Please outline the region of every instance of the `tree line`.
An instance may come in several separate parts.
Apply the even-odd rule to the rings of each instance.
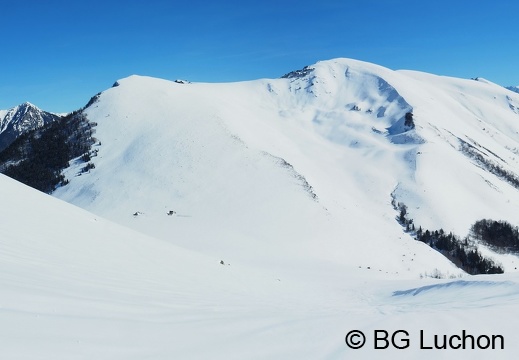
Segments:
[[[392,202],[394,208],[400,211],[396,219],[401,225],[405,227],[406,231],[414,235],[415,239],[428,245],[442,254],[460,268],[466,272],[473,275],[480,274],[497,274],[504,273],[504,269],[501,265],[497,264],[491,259],[484,257],[472,243],[468,237],[462,239],[451,232],[447,234],[443,229],[431,231],[427,229],[425,231],[421,226],[416,229],[414,222],[408,216],[407,206],[401,202],[396,203],[394,198]],[[473,227],[482,233],[481,229],[486,227],[479,224],[481,222],[476,222]],[[491,230],[487,238],[493,237],[496,233]]]

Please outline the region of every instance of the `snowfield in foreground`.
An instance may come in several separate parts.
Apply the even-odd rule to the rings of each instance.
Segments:
[[[169,243],[132,231],[0,176],[2,199],[0,214],[2,221],[0,263],[0,344],[3,359],[169,359],[173,358],[190,359],[340,359],[407,358],[486,359],[490,354],[500,359],[514,359],[518,350],[515,318],[519,315],[519,279],[516,274],[469,277],[445,280],[423,279],[398,279],[382,274],[377,269],[345,268],[341,271],[332,266],[309,266],[293,271],[293,264],[289,262],[273,271],[267,263],[263,269],[239,264],[220,264],[220,259],[185,250]],[[461,335],[464,331],[475,337],[499,335],[504,338],[504,351],[496,341],[496,350],[423,350],[419,348],[434,346],[434,335]],[[403,347],[409,339],[408,349],[373,350],[375,346],[384,347],[385,341],[374,342],[374,330],[403,331],[395,336],[395,345]],[[363,331],[367,338],[364,349],[350,350],[345,343],[345,335],[355,329]],[[462,344],[455,339],[454,346]]]
[[[460,359],[515,358],[519,348],[515,317],[519,316],[518,256],[484,252],[504,265],[504,275],[469,276],[429,246],[415,240],[397,221],[398,213],[391,202],[403,202],[416,225],[466,236],[475,220],[490,218],[517,223],[519,192],[512,182],[491,169],[498,168],[514,176],[519,173],[519,95],[484,80],[456,79],[409,71],[394,71],[354,60],[338,59],[319,63],[281,78],[228,84],[178,83],[135,75],[119,81],[84,111],[90,121],[96,123],[94,169],[81,173],[85,164],[76,159],[64,173],[71,182],[48,197],[0,175],[0,349],[4,358],[41,359],[375,359]],[[367,335],[363,349],[348,348],[345,336],[355,329]],[[385,345],[384,330],[389,333],[389,349],[374,349]],[[353,346],[361,340],[360,334],[349,334]],[[447,343],[451,350],[430,349]]]

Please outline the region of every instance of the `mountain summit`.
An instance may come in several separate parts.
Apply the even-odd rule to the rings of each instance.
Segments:
[[[395,71],[376,65],[349,59],[335,59],[320,62],[280,78],[225,84],[181,83],[140,76],[132,76],[118,81],[117,86],[103,92],[83,113],[96,125],[96,137],[102,145],[96,145],[90,172],[83,172],[84,162],[73,162],[64,174],[71,183],[56,190],[53,195],[125,225],[181,246],[217,255],[224,250],[231,257],[250,262],[261,261],[261,253],[284,260],[309,252],[340,264],[367,263],[377,252],[381,270],[402,273],[404,268],[414,274],[441,263],[408,234],[402,234],[402,227],[395,219],[395,205],[405,204],[406,215],[416,228],[446,231],[465,236],[474,222],[485,217],[513,222],[519,203],[519,141],[519,97],[491,82],[445,77],[413,71]],[[395,267],[393,256],[384,256],[388,251],[396,254],[409,251],[417,255],[412,263]],[[442,267],[445,272],[453,271],[446,262]],[[177,216],[163,216],[171,211]]]
[[[44,111],[29,102],[27,102],[7,110],[0,110],[0,152],[6,148],[18,137],[22,134],[34,129],[39,128],[60,118],[60,116],[55,114]]]

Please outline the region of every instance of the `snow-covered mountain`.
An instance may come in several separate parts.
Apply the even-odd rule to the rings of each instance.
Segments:
[[[61,116],[44,111],[29,102],[25,102],[8,110],[0,110],[0,152],[6,148],[18,137],[25,132],[41,127],[58,119]]]
[[[53,199],[0,175],[2,233],[0,259],[0,345],[4,354],[20,358],[104,358],[277,359],[296,358],[309,359],[378,358],[438,358],[438,351],[420,350],[420,330],[425,330],[427,347],[435,334],[504,335],[506,350],[496,350],[500,359],[514,359],[519,349],[512,320],[518,314],[519,288],[518,257],[479,248],[505,267],[505,275],[468,276],[438,252],[418,241],[398,221],[397,202],[407,205],[407,217],[425,229],[452,231],[464,237],[477,219],[492,218],[516,223],[519,204],[519,96],[483,79],[465,80],[411,71],[397,71],[350,59],[333,59],[292,72],[281,78],[222,84],[177,82],[139,76],[124,78],[92,100],[83,112],[95,130],[95,142],[89,153],[72,160],[64,173],[69,183],[53,192]],[[408,349],[374,350],[373,330],[407,330],[412,343]],[[345,334],[354,329],[363,330],[368,337],[365,349],[352,351],[344,343]],[[488,358],[489,350],[443,351],[444,358]]]
[[[96,169],[82,174],[83,162],[76,162],[64,173],[71,183],[57,190],[54,195],[131,228],[194,250],[236,258],[249,263],[264,261],[261,256],[297,259],[301,248],[304,258],[310,248],[314,255],[334,263],[367,266],[376,252],[394,256],[378,256],[382,271],[408,272],[414,276],[439,266],[445,272],[456,272],[405,233],[396,221],[392,201],[404,203],[416,225],[430,230],[443,229],[465,237],[474,221],[484,218],[500,219],[514,223],[519,209],[519,192],[516,187],[519,171],[519,97],[481,78],[477,81],[443,77],[412,71],[394,71],[375,65],[347,59],[338,59],[319,63],[281,78],[226,84],[182,84],[153,78],[134,76],[118,81],[116,86],[102,93],[96,102],[85,110],[86,117],[96,123],[96,136],[103,145],[94,147],[98,156],[91,159]],[[407,251],[418,256],[410,263],[404,262],[394,269],[394,259]],[[412,124],[406,125],[406,114],[412,114]],[[166,216],[169,211],[175,211],[177,216]]]

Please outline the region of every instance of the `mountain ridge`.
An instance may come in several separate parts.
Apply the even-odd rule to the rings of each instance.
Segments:
[[[401,229],[394,219],[391,197],[407,205],[415,224],[431,230],[442,228],[464,236],[476,220],[487,217],[513,221],[518,195],[507,182],[486,170],[462,149],[464,143],[470,144],[479,155],[516,175],[518,167],[512,149],[519,146],[507,127],[517,127],[509,121],[517,116],[510,106],[519,102],[503,88],[491,83],[445,77],[410,71],[397,71],[350,59],[335,59],[316,63],[293,77],[221,84],[194,83],[183,84],[142,76],[131,76],[117,81],[118,86],[104,91],[96,103],[85,110],[86,116],[97,123],[97,134],[101,143],[93,172],[77,178],[78,167],[68,170],[70,184],[57,190],[54,195],[141,231],[166,239],[172,234],[185,246],[217,250],[227,242],[188,244],[182,238],[210,236],[186,223],[179,225],[160,216],[170,209],[194,217],[216,229],[219,238],[248,238],[254,243],[263,238],[276,238],[276,232],[282,229],[318,249],[318,232],[331,231],[330,241],[341,249],[339,233],[352,232],[352,238],[382,238],[387,231],[395,241],[401,236]],[[311,187],[323,212],[309,209],[305,199],[295,212],[287,191],[269,193],[258,190],[270,183],[253,181],[276,171],[261,157],[263,153],[282,159]],[[381,229],[368,236],[365,232],[370,219],[386,219]],[[272,226],[262,229],[243,228],[252,218]],[[490,137],[477,122],[488,122],[495,133]],[[125,183],[141,192],[148,187],[154,188],[146,195],[133,194]],[[413,113],[415,127],[405,127],[406,114]],[[258,174],[247,169],[255,162],[264,166]],[[251,201],[248,205],[231,195],[238,189],[241,197]],[[351,227],[339,224],[341,217],[359,225]],[[348,262],[345,256],[326,252],[326,256]],[[251,196],[244,183],[263,196]],[[129,215],[135,212],[144,213],[137,222]],[[334,230],[324,230],[327,216]],[[220,207],[228,210],[228,216],[219,215]],[[294,226],[303,223],[312,224],[307,228]],[[155,197],[162,205],[152,204]],[[501,144],[492,139],[501,137]],[[225,172],[230,180],[223,181]],[[461,168],[464,177],[457,176]],[[224,197],[214,197],[220,191]],[[268,208],[278,210],[269,214]],[[240,256],[251,256],[240,251]]]
[[[215,228],[220,239],[249,239],[258,252],[262,238],[276,239],[280,230],[319,250],[319,232],[331,232],[330,241],[341,249],[341,233],[352,232],[352,238],[380,238],[389,236],[394,240],[402,238],[402,229],[395,219],[394,201],[405,204],[414,225],[433,230],[441,228],[465,237],[474,221],[484,218],[495,218],[513,223],[517,192],[514,188],[518,167],[514,149],[518,149],[515,124],[517,97],[491,82],[460,79],[406,70],[393,71],[378,65],[345,58],[322,61],[277,79],[262,79],[236,83],[216,84],[179,82],[134,75],[117,81],[113,87],[93,97],[78,114],[95,126],[99,141],[79,158],[72,159],[63,174],[69,184],[55,189],[54,195],[122,224],[163,239],[175,236],[180,245],[217,252],[228,242],[234,247],[235,241],[188,243],[190,237],[209,238],[204,226]],[[200,219],[190,222],[162,218],[163,214],[170,212]],[[368,230],[371,218],[384,223],[380,230]],[[324,252],[336,261],[350,261],[334,251]],[[256,221],[271,225],[261,230],[250,227]],[[238,254],[250,259],[254,253],[249,250]],[[341,225],[341,219],[350,219],[352,226]],[[219,214],[224,207],[229,215]],[[364,257],[369,258],[368,245]]]

